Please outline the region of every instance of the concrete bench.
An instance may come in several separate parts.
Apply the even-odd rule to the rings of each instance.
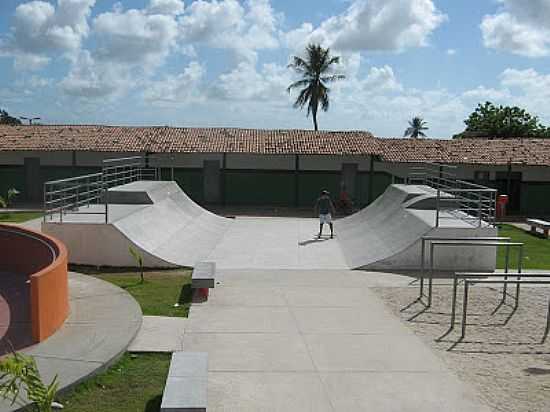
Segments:
[[[208,357],[207,353],[199,352],[173,352],[169,370],[163,395],[160,412],[206,412],[207,408],[207,387]]]
[[[216,266],[214,262],[198,262],[192,272],[192,281],[191,286],[194,292],[200,293],[204,299],[208,298],[209,289],[214,288],[215,286],[215,278]]]
[[[531,228],[531,232],[534,234],[538,234],[537,229],[541,229],[543,231],[543,235],[547,238],[548,238],[550,227],[550,222],[538,219],[527,219],[526,222]]]

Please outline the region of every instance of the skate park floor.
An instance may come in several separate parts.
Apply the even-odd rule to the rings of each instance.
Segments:
[[[373,411],[475,412],[489,411],[469,385],[463,382],[410,330],[391,313],[370,288],[387,282],[406,285],[411,279],[395,275],[343,270],[219,270],[219,283],[211,292],[208,302],[193,305],[185,329],[183,346],[185,351],[208,352],[208,409],[214,411],[230,410],[241,411]]]

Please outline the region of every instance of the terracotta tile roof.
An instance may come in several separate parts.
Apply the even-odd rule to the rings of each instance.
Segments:
[[[383,149],[382,157],[387,161],[394,162],[425,162],[429,161],[453,164],[473,164],[504,165],[508,163],[536,166],[550,166],[550,139],[476,139],[469,139],[450,140],[432,139],[389,139]]]
[[[369,132],[316,132],[305,130],[275,130],[212,128],[130,127],[102,126],[0,126],[0,150],[37,150],[46,151],[69,150],[100,151],[135,151],[197,153],[244,153],[267,154],[310,154],[333,155],[356,154],[378,154],[377,140]]]
[[[550,166],[550,139],[520,139],[498,140],[476,139],[449,140],[435,139],[394,139],[376,138],[366,131],[346,131],[274,130],[219,128],[126,127],[118,126],[0,126],[0,151],[62,151],[66,150],[127,152],[220,153],[342,155],[378,155],[383,160],[391,162],[424,162],[428,161],[461,164],[483,164],[504,165],[511,161],[515,164]]]

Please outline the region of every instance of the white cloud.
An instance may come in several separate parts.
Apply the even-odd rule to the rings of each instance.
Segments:
[[[183,13],[185,7],[183,1],[179,0],[151,0],[150,4],[147,11],[151,14],[179,15]]]
[[[41,68],[50,61],[48,54],[55,53],[61,53],[69,57],[78,53],[83,39],[89,35],[88,17],[96,0],[58,0],[56,8],[50,2],[40,1],[33,1],[21,4],[16,8],[10,35],[1,45],[0,54],[14,56],[17,70],[27,69],[31,70]]]
[[[93,28],[98,41],[98,46],[94,53],[100,59],[107,61],[121,62],[135,64],[141,64],[149,68],[161,65],[172,49],[176,44],[178,33],[178,25],[174,15],[147,14],[147,10],[130,9],[126,11],[118,11],[102,13],[94,19]]]
[[[550,2],[546,0],[499,0],[501,6],[496,14],[485,16],[482,21],[481,28],[485,47],[499,50],[503,50],[530,57],[541,57],[550,55]]]
[[[59,82],[59,86],[63,92],[69,95],[89,99],[102,98],[112,96],[122,95],[126,92],[135,84],[137,79],[132,78],[132,73],[124,66],[99,62],[94,59],[89,51],[83,50],[79,55],[72,66],[67,76]]]
[[[457,51],[456,49],[447,49],[446,53],[448,54],[446,55],[452,56],[456,55]]]
[[[200,87],[206,72],[205,67],[199,63],[194,61],[189,64],[180,74],[166,76],[163,80],[155,81],[151,81],[143,93],[144,100],[150,102],[160,105],[183,104],[187,104],[193,101],[199,101],[203,99],[202,95],[202,91]]]
[[[277,28],[280,17],[275,12],[271,5],[269,0],[248,0],[242,4],[235,0],[208,1],[196,0],[187,9],[180,21],[181,37],[183,42],[207,45],[208,47],[233,50],[239,60],[257,61],[257,50],[278,48],[279,44],[277,33]]]
[[[227,73],[220,75],[217,81],[209,89],[209,96],[214,99],[231,100],[265,101],[279,106],[281,103],[288,104],[290,98],[289,97],[286,89],[292,80],[290,71],[285,67],[275,64],[264,64],[258,72],[255,66],[252,62],[243,61],[233,70]]]
[[[347,10],[342,14],[328,18],[314,30],[310,24],[305,24],[285,36],[288,43],[292,42],[302,49],[307,42],[315,42],[341,50],[400,50],[412,47],[426,46],[431,33],[446,20],[446,16],[439,11],[431,0],[354,0]],[[309,31],[308,36],[303,36]]]

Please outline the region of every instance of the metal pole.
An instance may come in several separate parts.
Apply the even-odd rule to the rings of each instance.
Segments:
[[[479,193],[478,196],[478,227],[481,227],[482,225],[482,200],[481,193]]]
[[[455,324],[456,310],[457,291],[458,285],[458,278],[455,272],[454,276],[453,283],[452,309],[451,318],[451,324],[450,329],[453,329]]]
[[[510,248],[510,244],[506,245],[505,262],[505,274],[509,273],[509,268]],[[503,288],[503,292],[502,303],[506,303],[507,291],[507,283],[504,283]],[[506,276],[504,276],[504,280],[506,280],[509,278]]]
[[[419,298],[421,299],[423,296],[424,283],[425,267],[425,239],[421,238],[421,263],[420,284],[420,291]]]
[[[520,275],[522,272],[523,251],[523,245],[520,245],[519,249],[518,264],[518,275],[517,279],[518,281],[522,280]],[[517,308],[519,304],[520,289],[520,285],[519,281],[516,285],[516,293],[515,308]]]
[[[430,267],[429,276],[428,297],[428,303],[427,307],[431,307],[432,301],[432,296],[433,276],[434,256],[434,246],[436,246],[432,243],[430,243]]]
[[[439,227],[440,211],[440,190],[439,185],[437,189],[436,206],[436,216],[435,221],[436,219],[435,226],[436,228]]]
[[[469,283],[467,279],[465,279],[464,282],[464,287],[463,306],[462,327],[462,331],[461,338],[462,340],[465,336],[466,329],[467,315],[468,292],[469,287]]]

